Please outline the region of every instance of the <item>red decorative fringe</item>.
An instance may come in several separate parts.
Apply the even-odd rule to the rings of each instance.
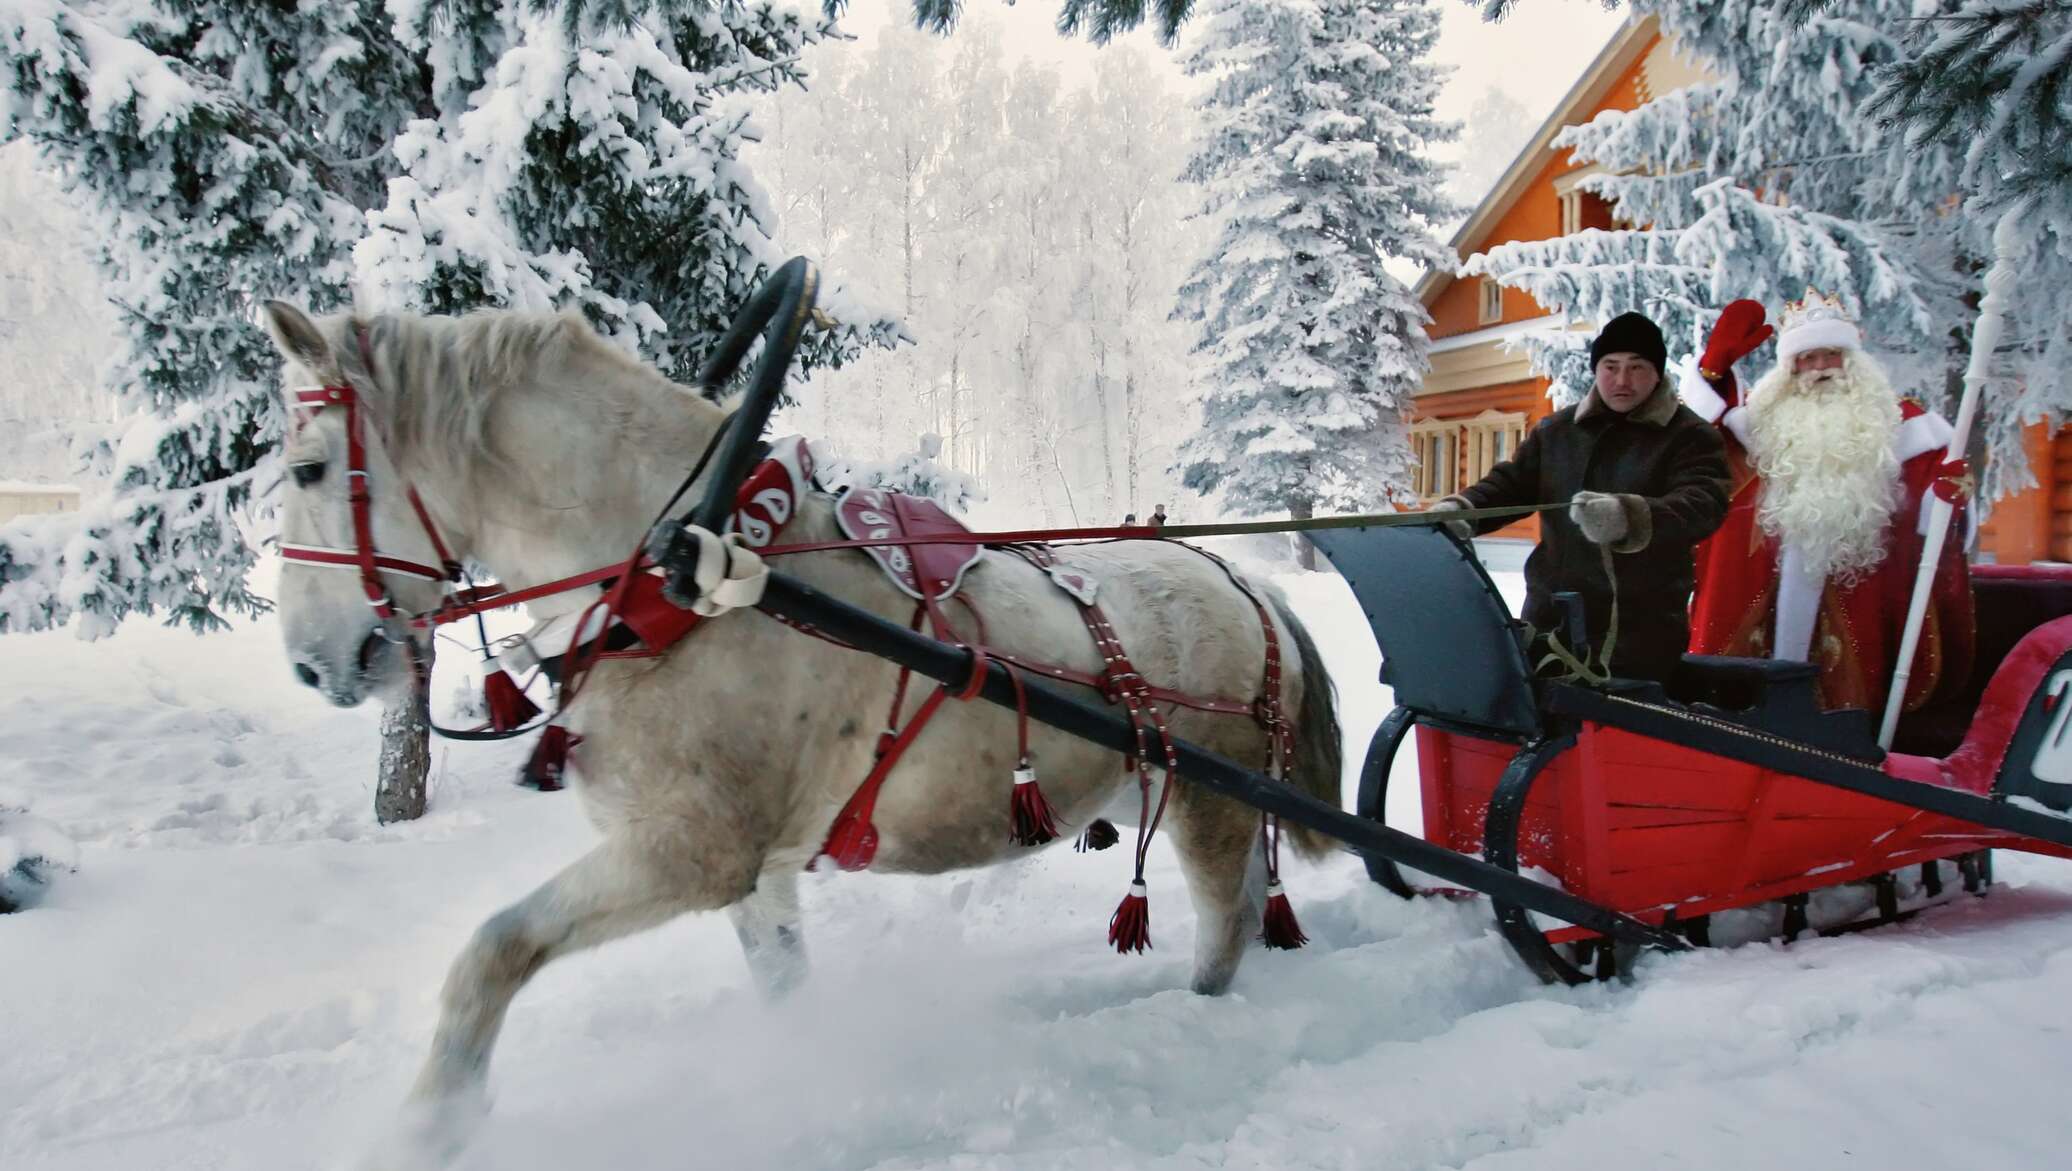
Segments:
[[[1149,950],[1152,946],[1149,934],[1148,891],[1146,885],[1140,880],[1132,883],[1129,894],[1122,900],[1111,919],[1108,935],[1109,942],[1121,954]]]
[[[1293,950],[1301,947],[1308,941],[1301,929],[1281,884],[1277,881],[1269,884],[1261,937],[1268,948]]]
[[[489,670],[484,680],[484,698],[491,728],[498,732],[509,732],[520,728],[540,714],[540,710],[529,698],[510,675],[497,667],[493,658],[489,663]]]
[[[1105,850],[1115,845],[1119,840],[1119,833],[1113,824],[1105,819],[1097,818],[1087,826],[1075,843],[1075,850],[1081,852]]]
[[[1053,811],[1041,791],[1032,768],[1025,764],[1015,770],[1011,799],[1011,843],[1021,846],[1039,846],[1060,837]]]
[[[549,724],[544,730],[533,752],[521,772],[520,784],[544,792],[560,791],[564,786],[563,779],[570,751],[580,740],[558,724]]]

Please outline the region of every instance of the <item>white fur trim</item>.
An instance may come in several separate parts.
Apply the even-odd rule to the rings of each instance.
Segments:
[[[1719,421],[1719,425],[1726,430],[1745,448],[1749,448],[1749,419],[1747,407],[1738,405],[1726,411]]]
[[[1900,461],[1904,462],[1925,453],[1946,449],[1954,435],[1954,428],[1939,415],[1932,412],[1925,412],[1902,422],[1895,435],[1895,452]]]
[[[1696,356],[1688,356],[1676,366],[1679,395],[1685,405],[1707,423],[1716,423],[1727,409],[1727,401],[1699,374]]]
[[[1805,570],[1803,557],[1798,547],[1786,543],[1781,551],[1775,624],[1771,657],[1780,660],[1810,661],[1809,652],[1820,601],[1826,585],[1825,578],[1811,576]]]
[[[1782,332],[1777,336],[1777,356],[1780,364],[1789,365],[1796,355],[1810,350],[1828,348],[1844,350],[1857,350],[1861,348],[1861,333],[1853,323],[1835,317],[1808,322]]]

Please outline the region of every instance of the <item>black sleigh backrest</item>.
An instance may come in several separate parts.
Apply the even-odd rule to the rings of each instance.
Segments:
[[[1541,728],[1529,670],[1509,608],[1469,548],[1436,526],[1412,526],[1319,530],[1307,534],[1349,584],[1372,626],[1383,656],[1382,679],[1393,688],[1396,702],[1423,714],[1509,736],[1530,737]]]

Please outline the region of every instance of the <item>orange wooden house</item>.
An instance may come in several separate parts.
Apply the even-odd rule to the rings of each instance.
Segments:
[[[1514,449],[1528,428],[1550,412],[1547,379],[1532,374],[1524,349],[1509,345],[1524,333],[1564,324],[1525,293],[1485,279],[1435,270],[1420,281],[1415,290],[1431,316],[1431,370],[1412,407],[1412,438],[1418,494],[1429,503],[1473,482]],[[1627,110],[1706,77],[1702,67],[1677,54],[1652,17],[1626,22],[1590,64],[1449,242],[1461,260],[1507,242],[1549,239],[1591,228],[1610,229],[1616,225],[1607,202],[1576,187],[1599,168],[1581,165],[1550,142],[1562,127],[1586,123],[1605,110]],[[2040,487],[1996,503],[1981,530],[1978,560],[2016,565],[2041,560],[2072,561],[2072,427],[2051,438],[2040,424],[2029,435],[2028,454]],[[1501,529],[1500,536],[1531,539],[1537,522],[1529,520]],[[1574,322],[1572,328],[1595,328],[1596,322]]]

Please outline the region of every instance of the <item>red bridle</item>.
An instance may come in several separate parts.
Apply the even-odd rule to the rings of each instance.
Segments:
[[[414,486],[407,490],[408,498],[441,564],[433,566],[379,553],[374,543],[363,418],[355,389],[347,383],[295,391],[297,431],[325,407],[341,407],[346,411],[348,498],[351,506],[354,548],[282,544],[283,560],[330,568],[357,569],[370,606],[384,622],[400,614],[380,574],[393,573],[429,581],[460,582],[461,566],[449,551]]]

